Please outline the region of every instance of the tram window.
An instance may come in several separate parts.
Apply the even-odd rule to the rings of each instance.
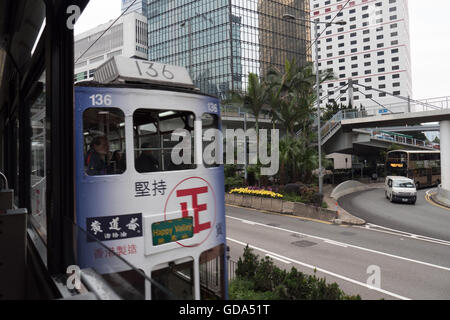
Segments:
[[[46,164],[45,160],[46,154],[46,141],[45,128],[46,112],[45,72],[43,72],[39,81],[37,84],[42,87],[42,91],[34,101],[30,111],[31,120],[32,136],[30,137],[31,147],[30,159],[31,171],[30,181],[31,185],[30,191],[31,213],[31,218],[30,220],[35,229],[44,241],[47,242],[47,228],[46,205]]]
[[[161,285],[174,295],[175,298],[183,300],[194,300],[194,272],[193,259],[190,261],[176,265],[172,262],[168,263],[168,267],[152,271],[151,278]],[[168,295],[160,289],[152,284],[151,295],[152,300],[167,300],[171,298]]]
[[[205,167],[215,167],[219,166],[222,161],[223,156],[215,153],[220,151],[219,144],[222,141],[216,141],[220,137],[213,135],[215,132],[219,132],[219,120],[218,116],[214,114],[204,113],[202,116],[202,128],[203,150],[204,154],[203,158]],[[205,134],[208,130],[208,138],[206,138]],[[209,129],[216,129],[213,131]]]
[[[104,175],[121,174],[126,170],[125,147],[125,117],[123,112],[117,108],[89,108],[84,112],[83,117],[84,150],[85,158],[85,171],[87,175]]]
[[[204,252],[200,256],[200,264],[199,268],[200,272],[200,284],[201,298],[202,300],[219,299],[225,299],[225,261],[224,257],[225,249],[224,245],[222,244]]]
[[[164,171],[195,169],[194,156],[194,121],[195,117],[192,112],[184,111],[161,110],[147,109],[137,109],[133,115],[135,162],[136,171],[142,173]],[[179,137],[174,142],[172,137]],[[181,129],[185,131],[176,132]]]

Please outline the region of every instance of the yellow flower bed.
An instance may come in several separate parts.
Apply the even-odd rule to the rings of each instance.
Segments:
[[[246,188],[234,188],[228,193],[233,194],[240,194],[245,195],[258,196],[267,198],[282,199],[283,195],[272,191],[264,190],[253,190]]]

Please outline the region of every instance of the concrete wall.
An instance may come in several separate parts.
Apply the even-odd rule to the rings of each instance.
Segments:
[[[244,195],[225,194],[225,200],[226,204],[233,205],[274,212],[277,213],[289,214],[302,217],[327,221],[334,221],[337,217],[336,211],[312,206],[301,203],[285,201],[277,199],[264,198]]]
[[[368,190],[369,188],[368,186],[361,183],[357,181],[352,180],[348,180],[340,184],[333,190],[331,194],[331,198],[336,199],[348,194],[360,191]]]

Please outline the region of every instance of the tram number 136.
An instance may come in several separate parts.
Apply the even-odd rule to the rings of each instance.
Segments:
[[[91,99],[92,105],[92,106],[96,106],[103,105],[110,106],[112,103],[112,99],[111,95],[95,94],[96,95],[91,95],[89,98]]]
[[[138,63],[136,60],[136,64],[137,70],[140,76],[144,74],[150,77],[155,78],[160,76],[160,74],[156,68],[154,67],[157,66],[161,66],[160,64],[155,65],[155,63],[151,62],[142,62]],[[174,74],[170,71],[168,70],[166,65],[162,65],[162,66],[161,75],[165,78],[169,80],[171,80],[175,78]],[[142,67],[144,67],[145,66],[144,70]]]

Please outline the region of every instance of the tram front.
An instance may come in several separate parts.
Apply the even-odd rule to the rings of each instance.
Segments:
[[[215,97],[202,94],[195,88],[185,68],[114,56],[97,69],[93,82],[78,83],[75,88],[76,212],[77,225],[87,232],[86,237],[78,237],[77,248],[78,263],[82,268],[91,267],[101,274],[126,274],[132,267],[140,270],[149,281],[139,287],[147,299],[206,299],[227,297],[227,286],[224,187],[223,166],[217,161],[204,160],[203,152],[212,145],[216,155],[222,155],[222,147],[217,135],[210,135],[221,130],[219,100]]]

